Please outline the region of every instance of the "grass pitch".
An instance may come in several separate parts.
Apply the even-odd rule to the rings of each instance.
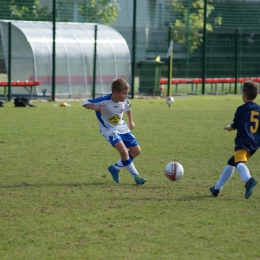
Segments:
[[[125,169],[120,172],[121,184],[115,184],[107,170],[108,166],[119,159],[118,153],[100,136],[94,112],[81,107],[82,102],[72,102],[70,108],[54,107],[48,102],[34,102],[35,108],[14,108],[12,103],[7,103],[4,108],[0,108],[0,170],[1,174],[0,187],[0,229],[0,259],[88,259],[92,260],[123,259],[201,259],[260,259],[259,238],[259,215],[260,187],[256,186],[253,196],[247,201],[244,197],[245,189],[241,180],[236,172],[217,198],[210,197],[209,186],[214,185],[233,151],[235,132],[224,131],[223,127],[231,122],[236,109],[242,102],[240,95],[224,95],[222,96],[195,96],[175,97],[175,102],[169,109],[163,99],[132,99],[133,117],[136,126],[132,133],[137,137],[142,149],[141,155],[135,159],[135,165],[141,176],[147,178],[147,183],[142,186],[137,186]],[[183,178],[177,182],[171,182],[164,175],[164,166],[171,161],[178,161],[184,166],[185,172]],[[259,178],[259,151],[247,163],[253,177]]]

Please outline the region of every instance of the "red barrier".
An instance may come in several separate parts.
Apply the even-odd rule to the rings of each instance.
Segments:
[[[93,77],[91,76],[75,75],[70,76],[66,75],[56,75],[56,81],[55,79],[56,84],[66,85],[70,84],[75,85],[85,85],[85,83],[89,84],[89,85],[93,83]],[[96,78],[96,84],[108,84],[110,85],[115,78],[114,76],[110,75],[97,75]],[[51,85],[52,79],[52,77],[48,75],[39,75],[41,76],[37,76],[37,80],[41,81],[43,85]],[[29,80],[31,81],[35,81],[35,77],[30,75]],[[127,78],[123,75],[118,75],[117,78],[120,78],[125,79]],[[166,84],[168,83],[163,83]]]
[[[221,83],[222,85],[222,92],[220,93],[224,94],[224,85],[225,83],[229,84],[229,93],[233,93],[231,91],[231,85],[236,82],[241,83],[241,85],[244,81],[249,80],[251,80],[258,83],[260,82],[260,77],[242,77],[240,78],[205,78],[205,83],[210,84],[211,84],[211,93],[213,93],[213,84],[215,84],[215,90],[214,94],[218,93],[217,92],[217,84]],[[178,84],[191,84],[192,88],[191,90],[191,94],[197,94],[198,84],[201,84],[202,82],[202,78],[186,79],[182,79],[173,79],[171,80],[171,84],[176,84],[176,95],[178,91]],[[168,79],[166,78],[161,78],[159,82],[160,85],[168,84]],[[196,90],[194,93],[194,84],[196,86]]]
[[[11,81],[10,84],[11,87],[25,87],[25,88],[29,87],[30,89],[30,95],[32,98],[32,88],[35,86],[41,85],[43,83],[40,81]],[[4,96],[6,99],[7,92],[6,94],[6,89],[8,86],[8,82],[4,81],[0,81],[0,87],[4,87]]]

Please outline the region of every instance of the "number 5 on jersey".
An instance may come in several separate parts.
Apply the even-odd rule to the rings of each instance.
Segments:
[[[259,116],[259,112],[255,111],[251,111],[250,123],[251,122],[252,122],[256,125],[252,126],[250,126],[250,130],[252,133],[256,133],[258,129],[259,125],[259,120],[254,116]]]

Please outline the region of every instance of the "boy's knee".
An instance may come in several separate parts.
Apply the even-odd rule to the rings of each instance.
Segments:
[[[235,160],[233,155],[228,161],[227,164],[235,167]]]
[[[139,146],[137,147],[133,148],[135,149],[130,149],[129,154],[130,158],[132,158],[132,159],[138,156],[141,152],[141,150]]]
[[[139,149],[137,151],[137,155],[135,156],[140,155],[141,151],[141,150],[140,146]]]
[[[128,152],[129,151],[125,150],[120,152],[122,158],[123,157],[128,157],[129,155],[128,156]]]
[[[141,151],[141,148],[138,146],[134,151],[135,157],[139,155],[140,155]]]

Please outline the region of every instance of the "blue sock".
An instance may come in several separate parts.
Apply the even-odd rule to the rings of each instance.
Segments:
[[[122,161],[122,164],[125,166],[129,165],[132,161],[132,159],[130,157],[128,160],[124,161]]]
[[[122,163],[129,172],[133,178],[134,178],[139,175],[138,174],[138,173],[131,158],[127,159],[129,160],[123,161],[122,162]]]

